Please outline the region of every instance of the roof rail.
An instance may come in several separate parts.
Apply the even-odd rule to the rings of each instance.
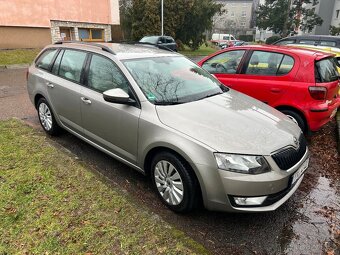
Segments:
[[[116,55],[114,51],[110,48],[104,45],[103,45],[96,43],[87,42],[79,41],[60,41],[53,43],[56,44],[60,44],[69,43],[82,44],[98,47],[102,49],[102,50],[110,53]]]
[[[133,42],[130,44],[135,44],[139,45],[137,44],[144,45],[148,45],[156,47],[160,49],[166,50],[171,52],[175,52],[173,50],[165,46],[157,44],[146,42]]]

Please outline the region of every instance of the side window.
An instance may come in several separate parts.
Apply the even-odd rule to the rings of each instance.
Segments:
[[[167,37],[166,40],[167,43],[173,43],[174,41],[171,37]]]
[[[254,51],[251,57],[245,72],[246,74],[257,75],[271,75],[269,76],[277,75],[278,69],[284,55],[282,54],[270,52],[258,51]]]
[[[292,57],[285,55],[280,65],[279,69],[277,73],[277,75],[284,75],[289,73],[292,69],[294,65],[294,59]]]
[[[64,51],[65,50],[61,50],[58,55],[55,61],[52,69],[52,73],[56,75],[58,75],[60,64]]]
[[[36,64],[37,67],[46,70],[48,70],[50,66],[51,62],[55,55],[57,51],[57,49],[49,49],[42,53],[42,54],[37,61]]]
[[[334,41],[320,41],[320,45],[325,46],[335,47],[336,46],[336,42]]]
[[[295,40],[285,40],[278,42],[274,43],[274,45],[283,45],[294,44],[295,42]]]
[[[299,43],[300,44],[313,45],[317,45],[317,40],[300,40]]]
[[[235,74],[237,70],[243,56],[245,52],[245,50],[233,50],[235,51],[230,51],[222,53],[209,59],[205,62],[203,63],[202,67],[206,70],[211,73],[220,73]]]
[[[81,74],[84,62],[86,57],[86,53],[81,51],[71,50],[65,50],[65,51],[62,57],[60,65],[58,75],[65,78],[76,82],[80,82]]]
[[[91,88],[100,92],[103,92],[110,89],[118,88],[122,89],[128,93],[129,91],[128,81],[126,79],[115,64],[110,60],[106,58],[97,55],[93,55],[91,61],[88,77],[88,86]]]

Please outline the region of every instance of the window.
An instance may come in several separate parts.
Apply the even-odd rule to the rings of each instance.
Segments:
[[[242,11],[242,17],[246,17],[246,11]]]
[[[295,42],[295,40],[285,40],[281,41],[273,44],[278,45],[283,45],[294,44]]]
[[[243,27],[247,26],[246,25],[246,22],[242,22],[239,24]]]
[[[128,82],[122,74],[116,65],[110,60],[106,58],[97,55],[93,55],[91,61],[88,77],[88,86],[93,89],[102,93],[107,90],[116,88],[120,88],[128,93]]]
[[[289,73],[292,69],[294,65],[294,59],[292,57],[285,55],[280,65],[279,69],[277,73],[277,75],[284,75]]]
[[[299,44],[313,45],[317,45],[317,41],[315,40],[300,40]]]
[[[335,47],[336,46],[336,42],[332,41],[320,41],[320,45],[324,46],[328,46]]]
[[[339,17],[340,10],[336,10],[336,19],[340,18]]]
[[[83,28],[79,28],[78,31],[80,40],[85,41],[104,41],[104,30],[102,29],[97,29]]]
[[[319,60],[321,61],[316,62],[316,82],[319,83],[330,82],[338,80],[338,73],[336,67],[336,65],[334,59],[330,58],[326,58],[328,59]]]
[[[86,57],[86,53],[81,51],[71,50],[65,50],[64,54],[63,54],[59,69],[59,73],[58,71],[59,76],[63,77],[72,81],[78,82],[79,83],[80,82],[81,74],[84,62]]]
[[[232,17],[236,16],[234,15],[236,14],[232,11],[230,15]]]
[[[59,71],[60,64],[64,51],[65,50],[61,50],[58,55],[58,56],[55,61],[52,69],[52,73],[56,75],[58,75]]]
[[[54,57],[56,53],[57,49],[49,49],[42,53],[38,60],[37,59],[36,65],[37,67],[45,70],[49,70],[50,65],[52,60]]]
[[[254,51],[251,57],[249,62],[245,73],[247,74],[256,75],[266,75],[273,76],[281,74],[285,74],[289,72],[292,68],[293,64],[292,62],[294,62],[288,55],[286,59],[285,58],[285,62],[283,66],[282,63],[283,61],[285,56],[283,54],[270,52],[258,51]],[[281,70],[281,66],[282,64],[282,69]]]
[[[243,56],[245,52],[245,50],[233,50],[235,51],[231,51],[225,52],[211,58],[205,62],[202,66],[204,69],[211,73],[222,73],[235,74]]]
[[[174,43],[174,39],[173,39],[170,37],[166,37],[166,43]]]

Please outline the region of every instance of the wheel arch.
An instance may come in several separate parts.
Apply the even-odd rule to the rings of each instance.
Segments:
[[[281,105],[279,106],[275,106],[274,108],[280,111],[284,110],[288,110],[292,111],[296,113],[302,118],[306,125],[307,130],[309,130],[309,124],[305,115],[301,110],[295,107],[287,105]]]
[[[151,172],[151,165],[153,157],[157,154],[161,152],[168,152],[173,154],[182,159],[186,166],[192,173],[196,179],[197,180],[200,197],[200,204],[202,201],[202,185],[200,176],[198,176],[198,174],[195,170],[190,163],[190,162],[187,155],[181,151],[174,148],[171,148],[163,145],[159,145],[152,148],[147,152],[144,158],[143,167],[145,175],[149,177]]]

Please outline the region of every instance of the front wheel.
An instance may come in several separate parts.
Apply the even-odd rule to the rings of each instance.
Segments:
[[[307,125],[302,117],[297,113],[293,111],[289,110],[281,110],[282,114],[283,113],[289,118],[296,124],[298,125],[303,132],[306,132],[307,130]]]
[[[60,128],[56,121],[50,106],[45,98],[40,98],[37,104],[37,108],[39,120],[41,125],[45,132],[49,134],[50,135],[55,135],[59,134],[60,130]]]
[[[172,210],[179,213],[188,212],[194,209],[197,205],[199,192],[198,191],[198,182],[194,174],[184,161],[173,153],[167,152],[163,152],[156,155],[152,161],[151,168],[151,176],[153,185],[158,195],[166,206],[167,206]]]

